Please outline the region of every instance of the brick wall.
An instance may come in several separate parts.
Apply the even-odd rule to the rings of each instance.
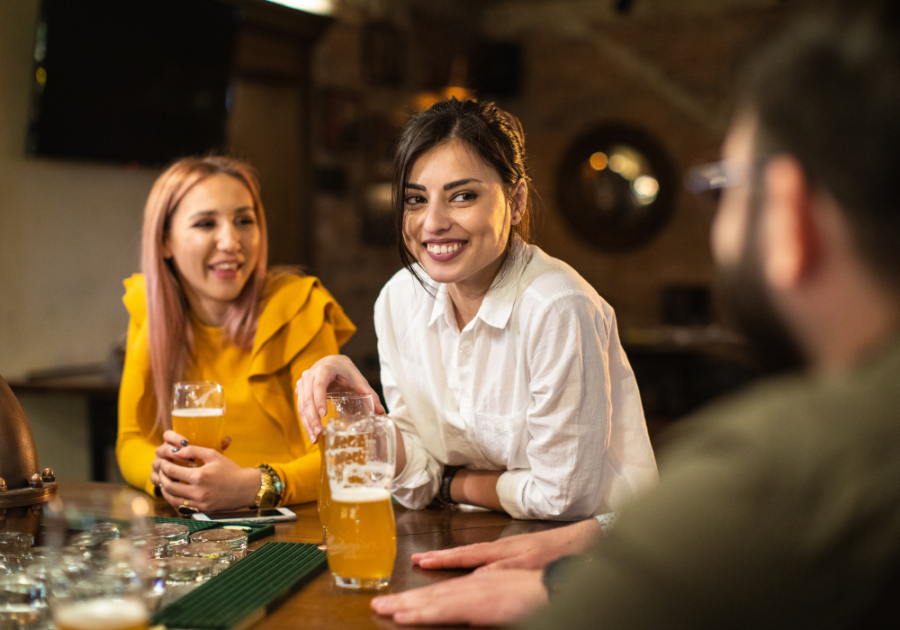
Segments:
[[[711,284],[714,274],[707,238],[713,209],[712,201],[680,190],[674,212],[666,228],[649,244],[631,253],[603,254],[574,236],[561,219],[556,200],[556,176],[562,156],[571,142],[590,127],[603,122],[624,122],[641,128],[654,135],[675,163],[679,176],[691,165],[716,159],[727,124],[731,75],[741,54],[772,17],[767,10],[724,15],[644,17],[633,18],[562,16],[557,22],[519,25],[513,33],[497,27],[493,36],[515,39],[524,45],[526,74],[522,96],[504,105],[521,117],[525,129],[535,186],[543,200],[543,219],[537,241],[547,252],[570,263],[616,308],[621,328],[659,325],[658,289],[667,284]],[[502,24],[503,20],[495,19],[485,23]]]

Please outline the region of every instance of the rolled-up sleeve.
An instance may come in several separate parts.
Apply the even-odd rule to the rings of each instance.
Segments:
[[[411,430],[412,426],[408,419],[406,407],[402,403],[402,399],[396,385],[389,386],[385,381],[385,375],[390,373],[382,361],[382,384],[391,417],[400,429],[406,456],[406,465],[394,480],[392,494],[405,507],[411,509],[420,509],[431,503],[438,491],[444,467],[428,452],[417,435]]]
[[[526,353],[531,372],[531,399],[527,414],[527,427],[530,438],[526,451],[530,469],[509,470],[498,479],[497,490],[501,505],[512,517],[523,519],[578,520],[593,514],[601,500],[603,470],[609,442],[612,410],[609,357],[609,320],[589,298],[576,294],[559,295],[537,312],[531,322]]]

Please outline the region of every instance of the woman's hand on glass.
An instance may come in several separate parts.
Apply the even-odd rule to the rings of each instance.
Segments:
[[[203,460],[203,465],[198,467],[186,467],[164,460],[160,462],[159,471],[160,487],[163,498],[176,509],[183,507],[193,508],[202,512],[212,512],[243,508],[253,505],[258,491],[261,485],[261,474],[258,468],[243,468],[224,455],[213,449],[193,446],[188,446],[180,450],[189,461]]]
[[[184,466],[191,465],[190,456],[186,456],[180,451],[189,445],[188,441],[182,436],[171,430],[166,430],[163,435],[164,442],[155,449],[155,458],[152,464],[151,473],[151,482],[155,487],[160,485],[159,469],[162,462],[167,461]],[[221,443],[222,451],[226,450],[231,442],[231,437],[224,437]]]
[[[365,378],[348,357],[340,355],[335,355],[322,358],[303,373],[296,386],[297,402],[298,411],[305,430],[311,441],[315,443],[322,430],[321,418],[326,414],[327,405],[326,396],[329,391],[346,390],[365,395],[372,394],[376,413],[382,415],[385,411],[376,392],[372,389]]]

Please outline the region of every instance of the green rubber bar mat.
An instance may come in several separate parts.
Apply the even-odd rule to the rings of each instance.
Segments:
[[[270,542],[153,616],[153,624],[162,624],[169,628],[188,628],[198,630],[229,630],[237,628],[247,628],[264,617],[268,606],[287,594],[300,584],[313,579],[327,564],[326,552],[319,550],[317,544]]]
[[[214,528],[231,527],[241,527],[248,535],[248,542],[254,542],[271,535],[275,532],[274,525],[270,524],[239,521],[240,522],[223,522],[201,521],[188,518],[156,517],[147,517],[147,521],[154,524],[159,523],[173,523],[185,525],[188,527],[191,534],[195,532]]]

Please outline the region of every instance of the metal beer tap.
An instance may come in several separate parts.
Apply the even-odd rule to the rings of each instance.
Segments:
[[[16,531],[30,533],[38,539],[40,535],[40,519],[44,503],[53,499],[58,490],[52,469],[46,468],[39,474],[37,454],[32,434],[23,410],[5,380],[0,376],[0,531]]]

